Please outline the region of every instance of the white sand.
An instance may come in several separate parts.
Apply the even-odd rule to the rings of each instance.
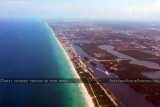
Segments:
[[[79,83],[79,84],[81,91],[83,94],[84,99],[87,107],[95,107],[95,106],[92,99],[87,90],[84,84],[83,83]],[[71,60],[69,56],[64,49],[59,41],[56,36],[55,37],[55,38],[57,42],[62,50],[66,58],[67,59],[72,71],[75,78],[80,78]],[[50,28],[51,27],[47,24],[49,23],[44,23],[47,25],[51,30],[54,36],[55,34],[54,33],[52,29],[53,28]]]
[[[84,84],[83,83],[79,83],[81,84],[79,85],[81,90],[83,94],[84,100],[85,98],[86,106],[89,107],[95,107],[91,97],[88,92]],[[55,37],[64,54],[65,54],[65,56],[68,61],[70,66],[73,73],[76,78],[80,78],[72,62],[70,58],[66,52],[57,38],[58,37]]]

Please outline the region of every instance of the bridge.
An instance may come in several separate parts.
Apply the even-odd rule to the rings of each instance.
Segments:
[[[99,59],[95,59],[94,57],[93,59],[89,60],[90,61],[92,62],[92,61],[97,61],[97,62],[106,62],[106,61],[125,61],[126,60],[127,61],[127,60],[132,60],[132,59],[117,58],[117,59],[112,59],[112,60],[99,60]],[[157,60],[159,59],[160,60],[160,58],[142,58],[142,59],[137,59],[137,60],[149,60],[149,59],[153,59],[153,60],[155,59],[156,60],[157,59]],[[134,58],[133,59],[134,59]]]
[[[99,60],[94,58],[94,59],[88,61],[92,61],[90,62],[95,61],[100,62],[113,61],[118,61],[129,60],[127,59],[123,59],[119,58],[111,60]]]

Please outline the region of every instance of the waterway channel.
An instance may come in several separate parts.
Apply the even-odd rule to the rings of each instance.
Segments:
[[[150,103],[146,100],[144,95],[137,92],[136,92],[126,84],[124,83],[105,83],[105,84],[108,88],[119,101],[126,107],[156,107],[151,103]],[[94,67],[90,64],[86,65],[89,67],[93,70],[98,77],[99,78],[116,78],[116,76],[114,75],[107,75],[110,74],[109,70],[107,70],[104,66],[104,65],[99,62],[96,62],[97,66],[95,67]],[[82,59],[84,60],[84,57],[88,57],[91,61],[93,58],[84,51],[77,45],[73,45],[74,49],[76,50],[78,54],[81,58]],[[107,71],[109,73],[104,73]]]

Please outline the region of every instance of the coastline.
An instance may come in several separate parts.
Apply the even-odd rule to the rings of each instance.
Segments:
[[[57,42],[62,50],[64,54],[66,59],[67,59],[68,62],[74,77],[76,78],[80,78],[72,62],[70,58],[66,52],[62,45],[56,36],[54,36],[55,35],[52,29],[53,28],[50,28],[51,27],[47,24],[49,23],[46,23],[47,25],[51,30],[53,35],[55,38]],[[85,99],[86,107],[95,107],[91,97],[88,92],[84,84],[83,83],[79,83],[79,87],[83,95],[84,101]]]

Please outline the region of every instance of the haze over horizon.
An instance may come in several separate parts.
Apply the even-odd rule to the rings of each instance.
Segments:
[[[159,21],[160,17],[160,0],[109,0],[60,0],[11,0],[0,0],[0,14],[1,12],[0,18],[30,18],[51,19],[83,19],[114,20],[124,20],[143,21]]]

